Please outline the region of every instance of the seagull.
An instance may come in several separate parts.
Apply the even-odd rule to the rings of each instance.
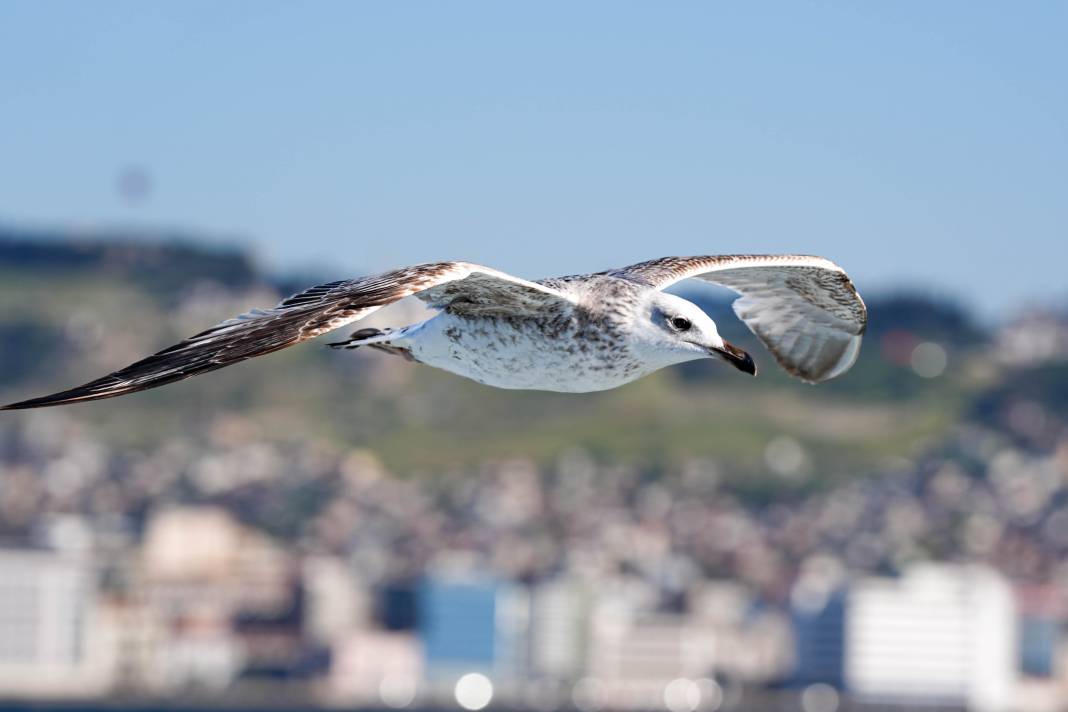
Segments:
[[[438,312],[428,320],[394,329],[363,328],[330,347],[345,349],[368,347],[442,369],[493,387],[579,393],[612,389],[671,365],[703,358],[717,358],[747,374],[757,375],[752,356],[722,338],[714,321],[694,303],[661,290],[691,277],[724,286],[738,294],[732,309],[789,374],[815,384],[841,375],[855,363],[867,321],[866,307],[845,270],[825,258],[800,255],[719,255],[661,258],[597,273],[529,281],[477,264],[456,261],[421,264],[375,275],[317,285],[290,297],[268,310],[256,309],[223,322],[111,374],[72,389],[7,405],[1,409],[26,409],[104,399],[153,388],[286,348],[359,320],[400,299],[414,295]]]

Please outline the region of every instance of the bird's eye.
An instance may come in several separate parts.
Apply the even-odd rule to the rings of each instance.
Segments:
[[[687,331],[693,326],[690,320],[681,316],[671,317],[670,322],[671,326],[678,331]]]

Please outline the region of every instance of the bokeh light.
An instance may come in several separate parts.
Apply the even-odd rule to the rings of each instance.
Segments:
[[[806,687],[803,691],[801,697],[801,704],[804,712],[837,712],[839,705],[839,693],[831,686],[824,683],[816,683]]]
[[[948,359],[946,351],[940,344],[933,342],[921,342],[913,349],[910,358],[910,364],[915,373],[921,377],[931,379],[941,376],[947,367]]]
[[[665,707],[671,712],[694,712],[701,703],[701,689],[695,681],[684,678],[678,678],[669,683],[664,689],[663,698]]]
[[[493,698],[494,688],[490,679],[481,673],[467,673],[458,680],[454,689],[454,695],[457,703],[465,709],[473,711],[485,708]]]
[[[391,708],[398,709],[410,706],[415,699],[417,686],[415,678],[405,675],[386,675],[379,684],[379,695],[382,703]]]

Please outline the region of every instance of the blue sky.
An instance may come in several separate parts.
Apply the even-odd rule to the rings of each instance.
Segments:
[[[847,267],[863,290],[906,285],[932,286],[979,302],[987,314],[1000,315],[1027,304],[1068,300],[1068,41],[1068,3],[889,2],[885,3],[519,3],[5,2],[0,9],[0,221],[24,225],[146,225],[184,228],[244,241],[275,269],[318,267],[338,276],[434,259],[476,260],[529,277],[594,270],[665,254],[796,251],[823,254]],[[153,178],[153,192],[137,205],[119,198],[115,177],[127,165],[143,166]]]

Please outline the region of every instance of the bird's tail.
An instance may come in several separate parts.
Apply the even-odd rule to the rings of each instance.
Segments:
[[[326,345],[332,348],[347,349],[354,349],[361,346],[372,345],[388,341],[395,337],[396,332],[391,328],[381,329],[371,327],[360,329],[352,333],[348,339],[338,342],[331,342]]]

